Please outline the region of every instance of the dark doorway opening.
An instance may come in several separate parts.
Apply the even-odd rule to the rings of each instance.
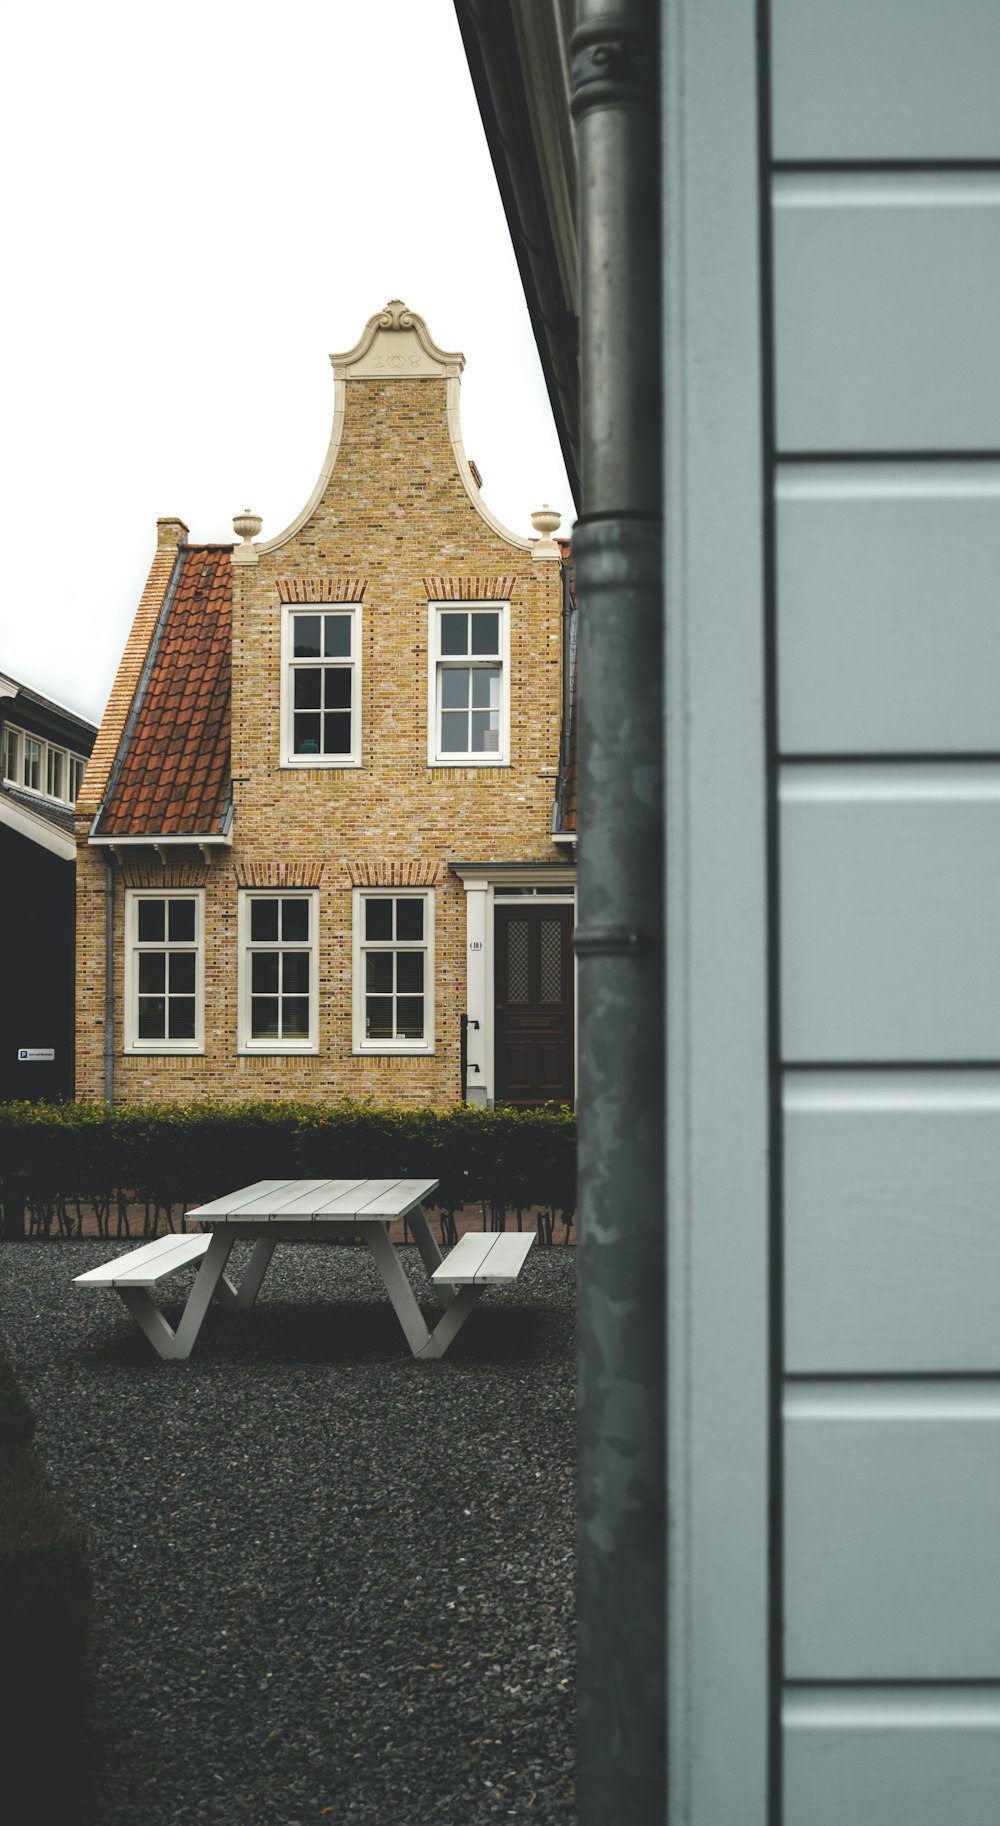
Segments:
[[[550,1102],[573,1105],[574,1099],[574,1046],[573,909],[554,905],[527,906],[523,904],[513,907],[497,907],[495,915],[495,1048],[496,1102],[530,1107]]]

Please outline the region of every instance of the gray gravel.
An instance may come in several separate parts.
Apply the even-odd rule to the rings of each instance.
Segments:
[[[161,1363],[113,1293],[72,1288],[71,1276],[119,1251],[104,1241],[38,1241],[0,1246],[0,1333],[38,1419],[37,1448],[90,1533],[98,1616],[93,1679],[104,1757],[95,1825],[304,1826],[319,1819],[377,1826],[472,1826],[498,1819],[573,1822],[574,1250],[535,1250],[514,1287],[488,1291],[442,1362],[412,1360],[366,1249],[285,1246],[277,1251],[255,1308],[245,1313],[213,1308],[188,1363]],[[413,1248],[403,1254],[422,1303],[429,1289]],[[53,1718],[72,1702],[53,1677]]]

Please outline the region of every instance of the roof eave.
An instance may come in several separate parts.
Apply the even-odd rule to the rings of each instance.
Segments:
[[[458,23],[519,270],[574,501],[580,501],[579,354],[579,306],[576,155],[568,108],[569,35],[568,6],[543,7],[517,0],[454,0]]]

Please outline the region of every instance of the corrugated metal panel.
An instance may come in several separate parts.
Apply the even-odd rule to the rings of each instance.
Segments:
[[[779,468],[777,494],[779,741],[784,753],[1000,752],[1000,612],[1000,464],[987,462],[796,463]]]
[[[1000,1372],[1000,1072],[857,1072],[788,1073],[784,1101],[785,1363],[791,1373]]]
[[[921,1688],[792,1689],[785,1700],[784,1826],[996,1826],[1000,1788],[1000,1689],[985,1686]]]
[[[916,6],[909,0],[771,0],[774,155],[779,160],[841,159],[849,153],[855,159],[959,159],[1000,158],[1000,110],[997,105],[997,72],[1000,67],[1000,9],[994,0],[947,0],[947,4]]]
[[[995,305],[1000,286],[1000,176],[993,173],[856,173],[780,174],[774,181],[774,255],[777,437],[781,452],[996,451],[1000,437],[1000,318]]]
[[[836,763],[821,767],[786,765],[781,784],[781,876],[784,1057],[787,1063],[997,1061],[1000,1050],[1000,765],[984,763],[887,765]]]
[[[1000,1389],[994,1381],[912,1380],[790,1384],[785,1397],[785,1667],[788,1679],[815,1681],[997,1680],[1000,1676]]]

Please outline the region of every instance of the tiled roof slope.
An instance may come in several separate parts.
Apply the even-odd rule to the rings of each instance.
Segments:
[[[183,522],[171,522],[177,534],[173,541],[159,540],[150,571],[105,710],[89,762],[77,808],[80,814],[93,818],[105,794],[152,637],[158,622],[177,558],[177,542]]]
[[[180,562],[154,638],[152,664],[130,734],[111,774],[111,787],[97,833],[106,836],[206,836],[220,833],[229,798],[232,589],[231,545],[219,546],[180,546]]]

